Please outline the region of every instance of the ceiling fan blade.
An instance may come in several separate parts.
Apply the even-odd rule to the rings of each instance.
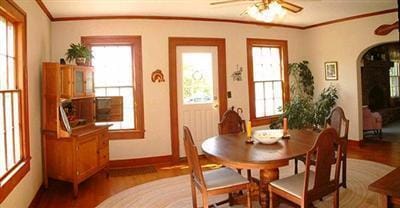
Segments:
[[[383,36],[388,34],[394,30],[399,28],[399,23],[398,21],[392,24],[386,24],[382,25],[377,28],[376,29],[374,33],[377,35],[379,35]]]
[[[303,7],[297,5],[284,1],[279,1],[279,2],[283,8],[284,8],[292,12],[297,13],[301,11],[302,9],[303,11]]]
[[[216,5],[225,4],[237,2],[250,1],[255,1],[253,0],[224,0],[226,1],[212,2],[211,1],[210,5]]]

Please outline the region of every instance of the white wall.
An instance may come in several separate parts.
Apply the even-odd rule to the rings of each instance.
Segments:
[[[167,155],[171,154],[170,124],[169,115],[168,46],[168,37],[213,37],[226,39],[226,50],[228,90],[232,91],[232,99],[228,100],[230,106],[242,107],[248,119],[248,108],[247,67],[246,38],[288,39],[290,62],[302,60],[304,56],[304,47],[302,43],[302,31],[293,29],[272,28],[250,25],[226,23],[187,21],[145,20],[92,20],[88,21],[52,22],[52,60],[57,61],[63,57],[70,43],[80,42],[80,36],[101,35],[142,35],[143,70],[144,92],[145,130],[145,139],[135,140],[115,140],[110,143],[110,156],[111,160]],[[150,79],[151,72],[157,69],[162,69],[167,81],[163,83],[152,83]],[[233,82],[230,76],[235,69],[237,64],[244,69],[244,80],[240,82]]]
[[[16,0],[16,2],[27,14],[27,57],[28,79],[30,130],[30,150],[32,159],[31,160],[31,169],[5,200],[0,205],[0,207],[9,208],[7,207],[13,208],[28,207],[28,206],[38,190],[42,183],[42,162],[41,139],[41,114],[40,108],[41,104],[40,87],[41,80],[40,82],[41,63],[50,59],[50,22],[46,16],[35,1]]]
[[[385,36],[380,36],[374,35],[374,30],[379,26],[383,24],[391,24],[397,21],[397,13],[392,13],[388,14],[375,16],[319,27],[312,29],[305,30],[304,35],[305,48],[304,49],[307,58],[310,62],[310,67],[314,76],[316,91],[317,96],[323,88],[328,87],[331,83],[338,87],[339,96],[338,105],[343,106],[346,115],[350,121],[350,126],[349,139],[358,140],[362,139],[362,120],[361,105],[362,101],[361,94],[361,70],[359,62],[359,58],[360,54],[370,47],[379,43],[399,40],[398,32],[395,31]],[[324,68],[324,62],[329,61],[338,61],[338,71],[339,77],[338,81],[325,81]]]

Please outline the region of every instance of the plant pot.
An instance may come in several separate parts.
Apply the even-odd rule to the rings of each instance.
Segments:
[[[86,63],[86,58],[80,57],[78,58],[76,58],[75,61],[77,65],[85,65]]]

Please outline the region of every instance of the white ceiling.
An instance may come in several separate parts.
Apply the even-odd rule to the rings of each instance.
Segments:
[[[109,16],[123,16],[127,15],[138,16],[167,16],[210,18],[238,20],[255,21],[246,15],[240,15],[253,2],[249,1],[213,6],[208,3],[221,0],[123,0],[42,0],[54,18],[65,17]],[[273,23],[301,26],[306,26],[342,18],[390,9],[397,8],[397,0],[287,0],[287,1],[301,6],[305,9],[296,14],[289,12],[281,19],[274,21]]]

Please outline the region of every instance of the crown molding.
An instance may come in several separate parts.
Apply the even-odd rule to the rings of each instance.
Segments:
[[[300,26],[283,24],[267,23],[255,21],[232,20],[230,19],[207,18],[193,17],[167,16],[155,16],[135,15],[113,16],[98,16],[64,17],[53,17],[42,0],[36,0],[36,1],[45,14],[48,16],[49,20],[53,22],[64,21],[70,21],[93,20],[102,20],[125,19],[136,19],[159,20],[174,20],[195,21],[218,22],[233,23],[242,24],[246,24],[270,27],[280,27],[287,28],[304,30],[317,27],[358,19],[367,17],[380,15],[397,12],[398,8],[389,9],[380,11],[362,14],[333,20],[306,26]]]
[[[53,22],[62,21],[69,21],[92,20],[99,20],[122,19],[136,19],[159,20],[180,20],[195,21],[218,22],[232,23],[247,24],[273,27],[271,26],[297,29],[301,29],[304,27],[298,26],[282,24],[268,23],[267,23],[252,21],[232,20],[228,19],[208,18],[190,17],[168,16],[143,16],[130,15],[126,16],[96,16],[74,17],[64,17],[54,18]]]
[[[36,0],[37,3],[45,14],[47,15],[50,21],[54,21],[54,18],[50,12],[42,1],[43,0]]]
[[[373,16],[381,15],[389,13],[393,13],[398,11],[398,8],[392,8],[394,9],[389,9],[375,12],[362,14],[338,19],[325,22],[315,24],[303,27],[303,29],[306,29],[313,28],[326,25],[333,24],[341,22],[349,21],[351,20],[363,18]]]

